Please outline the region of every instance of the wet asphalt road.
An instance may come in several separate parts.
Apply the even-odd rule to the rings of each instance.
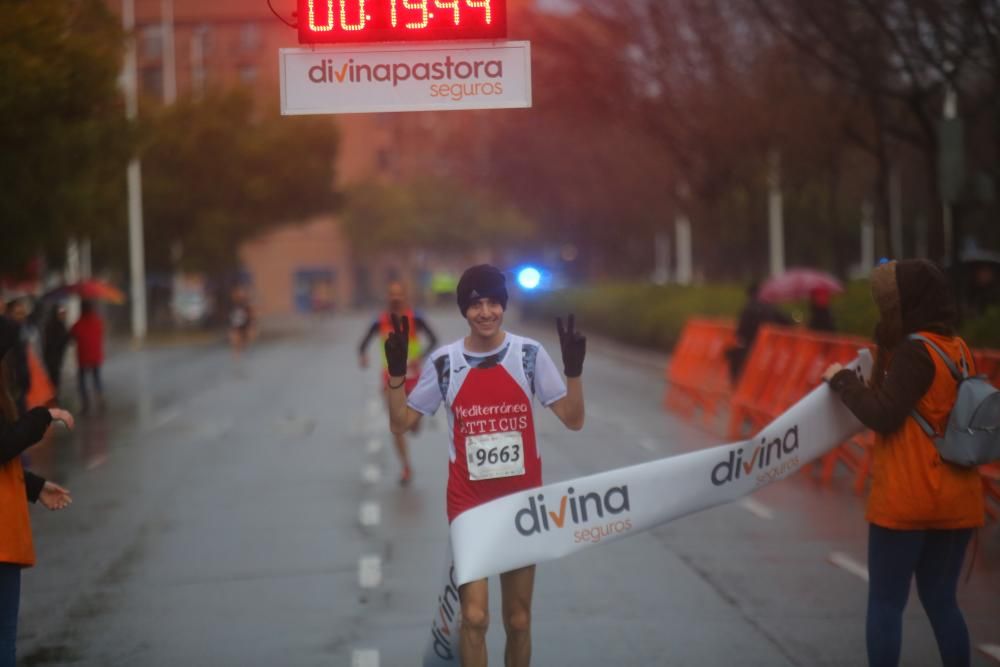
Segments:
[[[76,502],[64,513],[32,509],[39,564],[24,574],[19,653],[23,665],[419,665],[430,625],[445,547],[444,489],[447,456],[443,413],[428,422],[411,442],[415,466],[414,485],[402,489],[378,392],[378,374],[357,369],[355,347],[368,321],[364,317],[343,316],[262,342],[237,366],[223,344],[121,351],[106,366],[108,412],[81,419],[77,432],[31,451],[32,468],[71,488]],[[534,665],[777,666],[864,665],[865,582],[849,568],[865,563],[864,501],[852,495],[846,477],[825,488],[803,474],[760,491],[751,502],[719,507],[620,542],[539,567],[534,606]],[[583,432],[569,433],[547,412],[538,422],[547,481],[555,481],[719,443],[719,439],[661,411],[663,357],[624,350],[595,340],[590,343],[584,378],[588,416]],[[959,591],[975,645],[1000,645],[1000,526],[982,530],[975,570]],[[931,630],[913,594],[906,618],[903,665],[939,665]],[[445,341],[463,334],[462,322],[452,310],[428,313]],[[502,628],[495,594],[490,642],[492,664],[502,664]],[[509,328],[539,337],[558,361],[555,333],[511,322]],[[998,664],[978,651],[975,665]],[[847,569],[830,562],[838,552]]]

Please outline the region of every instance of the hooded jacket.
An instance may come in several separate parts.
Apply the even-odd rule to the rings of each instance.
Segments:
[[[33,565],[35,560],[27,502],[37,500],[45,481],[23,470],[19,457],[24,450],[41,439],[52,420],[48,409],[39,407],[29,411],[12,424],[0,414],[0,563],[10,563],[26,566]],[[8,319],[0,317],[0,361],[17,343],[19,338],[18,327]]]
[[[970,364],[974,363],[966,344],[954,334],[955,306],[946,276],[933,264],[925,260],[903,260],[876,267],[871,276],[872,294],[881,316],[875,335],[880,350],[871,386],[864,385],[851,371],[842,371],[834,376],[829,385],[862,423],[877,433],[873,452],[872,483],[866,515],[867,521],[886,528],[900,530],[971,528],[985,523],[981,481],[976,469],[958,467],[942,460],[934,445],[910,414],[916,408],[938,431],[943,429],[955,400],[957,384],[943,362],[921,342],[907,339],[908,334],[920,333],[934,341],[957,364],[964,354]]]

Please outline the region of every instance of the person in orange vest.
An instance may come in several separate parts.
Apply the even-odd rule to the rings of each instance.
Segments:
[[[406,316],[413,325],[409,334],[408,358],[409,362],[404,386],[407,394],[415,387],[421,371],[422,361],[426,350],[433,351],[437,346],[437,337],[422,315],[412,310],[408,305],[406,291],[402,283],[395,281],[389,284],[387,292],[387,310],[381,313],[370,326],[359,346],[359,365],[363,368],[368,368],[369,362],[366,350],[371,340],[378,334],[383,342],[393,333],[392,316],[399,318]],[[393,439],[401,467],[400,484],[407,485],[411,479],[412,473],[405,434],[394,434]],[[389,379],[388,367],[383,354],[383,390],[388,401]],[[428,343],[425,349],[421,344],[419,331],[425,334]]]
[[[918,594],[934,631],[943,665],[969,665],[971,659],[969,634],[955,595],[965,554],[974,529],[984,524],[984,499],[978,470],[946,463],[913,416],[915,410],[941,433],[956,398],[957,384],[944,361],[923,342],[907,338],[915,332],[932,341],[959,366],[963,355],[974,375],[973,360],[966,343],[955,334],[956,307],[947,278],[937,266],[927,260],[900,260],[883,263],[871,272],[871,291],[880,314],[875,336],[877,349],[870,385],[835,363],[823,374],[833,391],[863,424],[876,432],[871,490],[867,503],[869,584],[866,626],[867,653],[871,667],[895,666],[899,663],[902,639],[902,616],[914,577]]]
[[[73,428],[73,417],[65,410],[36,407],[20,416],[5,381],[0,381],[0,667],[14,667],[21,570],[34,564],[35,560],[27,502],[39,501],[50,510],[64,509],[72,502],[70,494],[66,489],[22,469],[20,456],[28,447],[40,441],[53,421],[61,421],[69,428]],[[7,377],[9,352],[19,343],[19,330],[16,324],[7,318],[0,317],[0,355],[3,377]]]

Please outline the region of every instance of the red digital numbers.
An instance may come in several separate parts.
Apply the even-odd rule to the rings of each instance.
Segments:
[[[299,43],[382,42],[425,40],[487,39],[505,39],[507,34],[506,17],[506,0],[298,0]]]

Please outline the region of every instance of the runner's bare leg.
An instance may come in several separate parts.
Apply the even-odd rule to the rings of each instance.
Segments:
[[[408,451],[406,438],[404,434],[393,434],[394,443],[402,469],[402,474],[408,479],[410,472],[410,463],[408,455]]]
[[[501,574],[502,609],[504,625],[506,632],[505,667],[529,667],[531,655],[531,607],[534,582],[535,566],[531,565]]]
[[[485,638],[489,623],[488,600],[488,579],[481,579],[463,585],[458,589],[461,603],[460,648],[461,667],[487,667],[487,652]]]
[[[394,444],[401,467],[401,483],[406,483],[410,482],[411,470],[406,438],[405,434],[393,434]],[[387,409],[391,409],[389,403],[388,388],[383,391],[386,402]]]

